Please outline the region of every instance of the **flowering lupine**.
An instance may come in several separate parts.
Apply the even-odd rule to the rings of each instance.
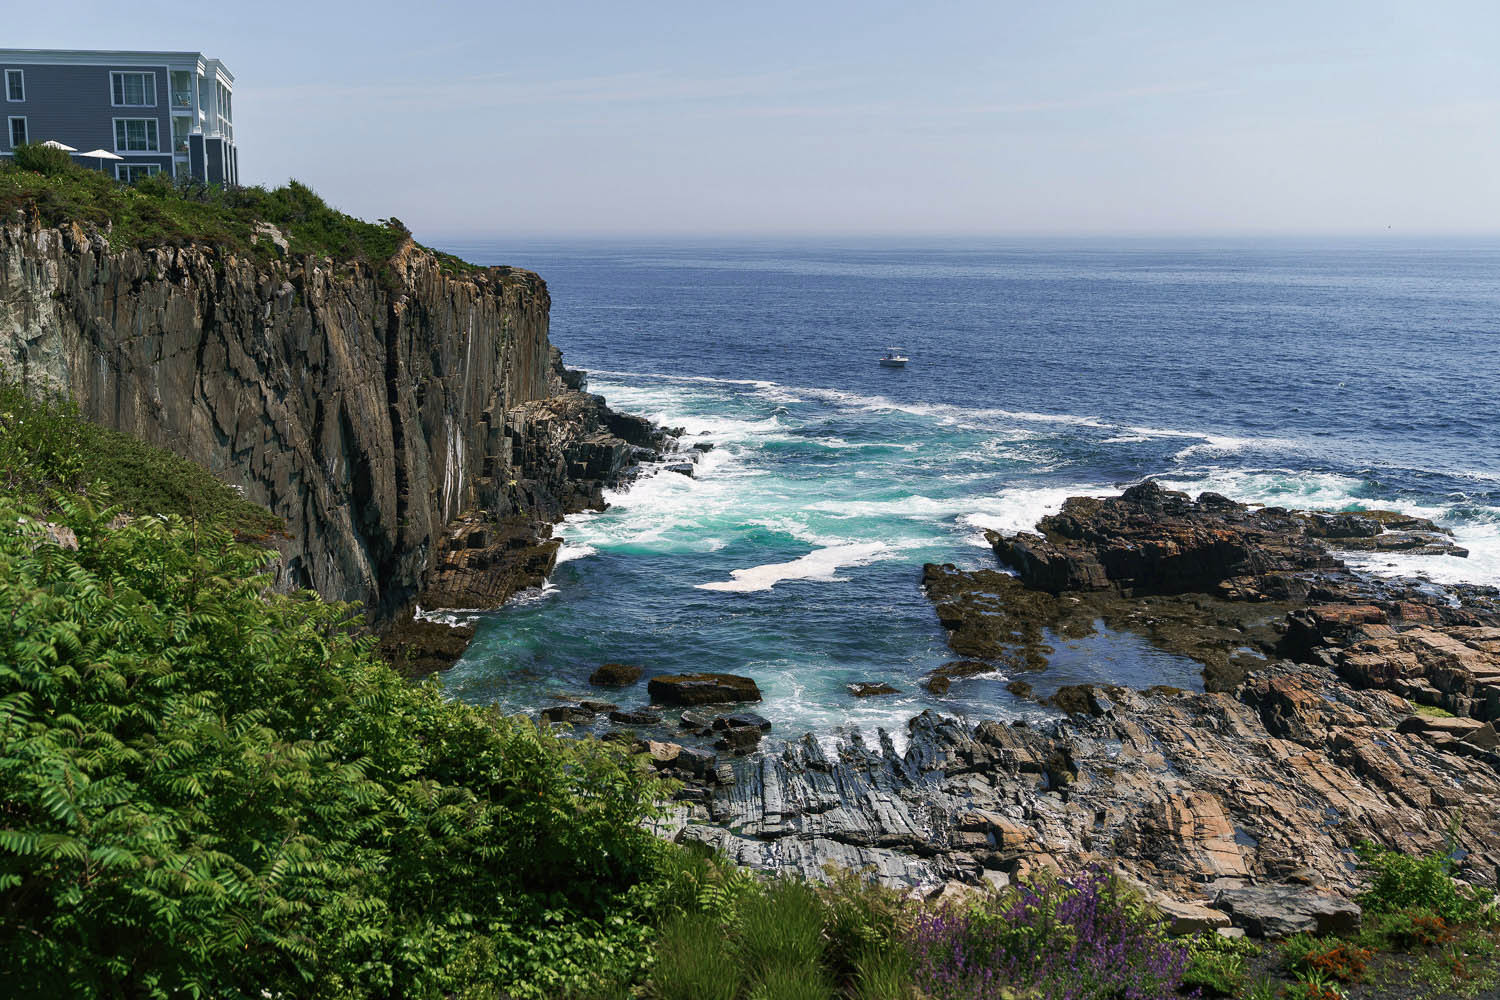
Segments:
[[[918,920],[911,943],[917,984],[935,1000],[1010,1000],[1018,995],[1056,1000],[1164,1000],[1174,996],[1188,963],[1188,948],[1165,940],[1157,924],[1129,905],[1111,876],[1097,869],[1090,869],[1073,879],[1015,889],[1002,912],[949,908],[926,913]]]

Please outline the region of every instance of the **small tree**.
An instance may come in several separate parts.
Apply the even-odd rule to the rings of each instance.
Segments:
[[[14,148],[14,161],[17,167],[50,176],[62,173],[74,167],[71,157],[65,150],[39,143],[26,143]]]

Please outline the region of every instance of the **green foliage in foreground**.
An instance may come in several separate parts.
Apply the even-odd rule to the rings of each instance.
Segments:
[[[1371,875],[1371,885],[1360,901],[1367,912],[1378,914],[1418,910],[1433,914],[1450,924],[1494,923],[1496,919],[1495,898],[1492,892],[1455,881],[1451,874],[1452,864],[1448,852],[1416,857],[1363,842],[1358,848],[1361,864]]]
[[[61,397],[33,392],[0,371],[0,491],[41,499],[52,493],[76,494],[94,483],[104,488],[117,506],[136,514],[176,514],[190,522],[215,522],[245,537],[260,538],[283,529],[282,521],[263,508],[248,501],[199,466],[140,440],[81,420],[74,405]]]
[[[530,724],[446,700],[435,686],[411,687],[371,655],[369,641],[354,637],[354,607],[264,593],[263,551],[233,542],[225,530],[147,516],[113,527],[115,513],[76,495],[52,497],[46,517],[77,534],[77,551],[51,543],[37,504],[7,490],[0,502],[0,996],[562,996],[598,977],[607,982],[640,978],[668,849],[641,826],[658,789],[640,766],[594,741],[560,741]]]
[[[294,180],[276,190],[257,187],[228,188],[155,176],[130,185],[118,184],[108,173],[74,165],[65,154],[36,145],[0,164],[0,219],[7,219],[19,210],[34,213],[43,225],[85,224],[107,230],[112,248],[202,244],[268,260],[275,252],[267,242],[251,243],[255,222],[271,222],[287,235],[292,253],[314,255],[347,262],[360,261],[380,270],[410,234],[396,218],[370,224],[332,209],[308,187]],[[450,274],[476,269],[449,255],[435,254]]]
[[[679,862],[673,881],[675,915],[664,922],[654,943],[655,960],[645,993],[654,1000],[858,1000],[904,1000],[915,995],[906,938],[917,908],[894,892],[871,885],[852,875],[837,876],[829,886],[815,886],[792,880],[757,881],[733,869],[703,859]]]

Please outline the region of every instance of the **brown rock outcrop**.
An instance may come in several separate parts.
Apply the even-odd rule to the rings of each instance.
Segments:
[[[1051,519],[1031,580],[929,565],[923,579],[955,654],[1014,670],[1046,657],[1039,633],[1095,617],[1212,665],[1236,645],[1254,649],[1235,679],[1203,692],[1079,684],[1055,698],[1074,714],[1040,724],[960,723],[928,712],[911,721],[904,750],[884,731],[874,747],[856,732],[844,732],[834,748],[809,736],[739,767],[735,784],[708,789],[679,815],[680,837],[710,843],[744,863],[816,876],[824,862],[873,871],[885,882],[930,890],[1014,879],[1041,869],[1106,863],[1147,889],[1181,927],[1234,924],[1263,935],[1349,927],[1359,912],[1349,901],[1363,886],[1351,849],[1366,840],[1418,854],[1458,847],[1458,876],[1488,886],[1500,880],[1500,733],[1494,724],[1500,650],[1500,606],[1493,595],[1471,589],[1451,593],[1351,574],[1321,548],[1328,536],[1385,529],[1400,516],[1321,522],[1320,535],[1306,531],[1309,515],[1252,509],[1207,494],[1196,501],[1155,489],[1137,489],[1111,501],[1068,501],[1063,522]],[[1408,698],[1446,707],[1456,718],[1414,717]],[[1068,566],[1104,569],[1107,588],[1088,572]]]

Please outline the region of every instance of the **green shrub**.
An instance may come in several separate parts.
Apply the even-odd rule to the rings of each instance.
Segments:
[[[69,153],[61,149],[40,143],[28,143],[15,147],[12,158],[16,168],[49,176],[58,175],[75,168]]]
[[[1419,908],[1366,913],[1358,938],[1359,943],[1368,947],[1401,951],[1435,947],[1446,943],[1455,937],[1454,929],[1441,917],[1431,911]]]
[[[1196,934],[1190,942],[1188,966],[1181,983],[1187,987],[1197,987],[1205,996],[1229,996],[1237,993],[1244,985],[1248,959],[1259,953],[1260,949],[1245,938],[1231,938],[1212,932]]]
[[[1370,888],[1359,898],[1363,907],[1371,913],[1389,913],[1407,910],[1425,910],[1450,923],[1461,924],[1494,920],[1493,892],[1457,882],[1451,875],[1451,863],[1447,853],[1416,857],[1364,841],[1357,849],[1361,865],[1371,876]]]
[[[595,741],[563,741],[529,723],[448,701],[436,686],[411,687],[373,657],[353,606],[265,594],[264,551],[233,542],[225,530],[152,517],[116,524],[113,511],[68,494],[49,498],[46,517],[77,535],[76,551],[50,543],[35,502],[11,493],[0,499],[0,810],[0,996],[441,996],[497,990],[518,997],[556,997],[639,978],[646,962],[654,883],[670,850],[643,827],[659,789],[643,767]]]

